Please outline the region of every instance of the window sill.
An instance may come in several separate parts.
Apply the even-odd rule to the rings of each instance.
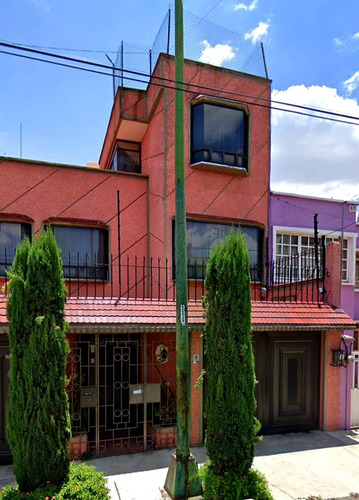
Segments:
[[[215,172],[220,173],[224,173],[234,175],[232,174],[243,176],[248,176],[248,170],[244,167],[238,167],[227,165],[201,161],[202,162],[195,163],[190,165],[191,168],[195,169]]]

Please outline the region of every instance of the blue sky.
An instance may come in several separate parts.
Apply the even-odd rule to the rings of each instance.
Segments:
[[[332,1],[328,0],[221,0],[188,0],[183,2],[185,9],[236,32],[250,43],[263,41],[274,99],[330,109],[359,117],[359,0]],[[24,158],[79,165],[98,160],[112,104],[112,78],[25,60],[0,53],[0,155],[20,156],[20,123],[22,123],[22,153]],[[0,40],[41,47],[56,47],[59,53],[106,63],[105,51],[113,60],[122,40],[150,46],[169,7],[169,0],[96,1],[92,0],[13,0],[0,3]],[[358,168],[359,156],[359,127],[339,124],[277,112],[272,117],[272,189],[291,192],[346,199],[359,196]],[[236,50],[224,31],[223,50]],[[78,50],[65,52],[65,47]]]

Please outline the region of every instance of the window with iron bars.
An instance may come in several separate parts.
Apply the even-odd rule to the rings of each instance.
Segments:
[[[62,254],[64,274],[65,278],[71,278],[108,281],[109,277],[109,240],[108,231],[104,229],[96,228],[61,226],[54,225],[53,230],[57,243],[61,250]]]
[[[276,233],[276,261],[281,262],[283,266],[277,266],[276,273],[277,277],[277,281],[288,281],[290,272],[291,279],[299,281],[314,278],[316,277],[315,250],[315,240],[313,236],[299,235],[280,233]],[[343,238],[342,257],[342,282],[348,282],[348,240]],[[333,241],[338,241],[337,237],[326,237],[326,243]],[[318,257],[320,268],[321,260],[321,252],[320,251]]]
[[[0,222],[0,275],[5,276],[6,272],[11,266],[18,246],[25,237],[31,238],[31,225],[26,223],[16,222]]]

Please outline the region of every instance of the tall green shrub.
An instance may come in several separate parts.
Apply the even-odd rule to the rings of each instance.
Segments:
[[[259,426],[255,416],[256,403],[254,394],[255,386],[254,360],[251,339],[251,311],[249,259],[244,240],[241,233],[233,231],[224,241],[213,249],[207,267],[205,287],[207,291],[204,303],[207,309],[206,317],[205,344],[208,363],[206,372],[208,392],[206,410],[207,423],[206,444],[213,474],[217,476],[223,476],[230,471],[234,471],[239,477],[247,475],[252,464],[254,455],[255,439]]]
[[[18,248],[10,273],[10,290],[7,309],[9,324],[10,358],[10,392],[8,410],[8,438],[14,461],[14,471],[20,490],[32,491],[48,481],[58,485],[67,477],[69,465],[68,452],[68,443],[70,436],[70,422],[67,395],[65,391],[66,377],[66,360],[68,349],[65,337],[66,327],[64,320],[64,311],[66,291],[63,275],[61,256],[52,231],[48,230],[41,233],[40,237],[31,244],[25,239]]]

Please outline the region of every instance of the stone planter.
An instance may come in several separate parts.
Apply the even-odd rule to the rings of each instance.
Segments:
[[[75,460],[79,459],[84,455],[82,454],[87,453],[88,449],[88,440],[86,432],[78,435],[74,436],[70,439],[69,446],[70,460]]]

